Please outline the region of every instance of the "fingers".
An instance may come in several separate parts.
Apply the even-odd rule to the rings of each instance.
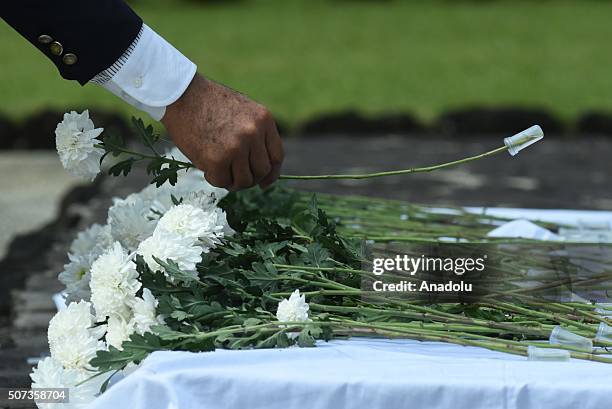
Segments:
[[[265,142],[265,137],[261,137],[257,143],[255,143],[251,146],[250,157],[250,166],[251,172],[253,176],[253,184],[258,184],[269,174],[272,169],[268,153]]]
[[[214,151],[204,151],[201,155],[206,179],[213,185],[234,191],[249,188],[257,184],[264,188],[268,186],[278,179],[284,156],[282,142],[274,121],[268,111],[259,109],[260,113],[256,119],[240,123],[240,125],[228,132]]]
[[[223,188],[229,188],[233,184],[232,173],[232,169],[230,164],[219,163],[212,166],[205,170],[205,179],[212,185],[216,187]]]
[[[228,190],[234,191],[248,188],[254,185],[254,180],[249,161],[249,155],[246,151],[243,154],[238,156],[233,160],[231,169],[233,182]]]
[[[267,175],[259,182],[260,187],[265,188],[269,186],[277,180],[280,175],[281,166],[284,159],[284,154],[283,145],[275,123],[272,121],[266,134],[266,147],[271,167],[271,168]]]

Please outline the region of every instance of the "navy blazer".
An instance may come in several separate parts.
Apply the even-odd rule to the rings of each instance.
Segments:
[[[142,19],[122,0],[0,0],[0,16],[26,39],[40,50],[55,64],[64,78],[78,81],[82,86],[99,73],[113,65],[128,48],[138,35],[142,26]]]

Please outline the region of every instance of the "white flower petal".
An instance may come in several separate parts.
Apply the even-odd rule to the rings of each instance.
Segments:
[[[71,175],[91,180],[100,172],[100,159],[104,153],[103,149],[95,146],[99,141],[97,137],[103,132],[102,128],[94,128],[94,124],[89,118],[89,114],[87,110],[80,114],[73,111],[64,115],[63,121],[58,124],[55,131],[56,139],[56,148],[61,162],[63,166]]]
[[[140,243],[152,234],[157,223],[151,212],[151,203],[144,200],[138,195],[134,194],[125,199],[116,199],[114,204],[109,208],[107,221],[113,238],[121,243],[120,244],[131,251],[136,249]]]
[[[133,318],[131,324],[140,335],[150,331],[152,326],[156,325],[163,324],[165,320],[160,316],[156,315],[156,310],[158,302],[149,289],[144,288],[142,298],[136,298],[132,305]]]
[[[137,292],[141,286],[133,260],[117,241],[109,250],[98,258],[93,264],[91,268],[91,279],[90,283],[91,293],[91,298],[96,314],[97,320],[102,321],[107,317],[114,314],[119,314],[125,316],[129,315],[129,306],[133,301]]]
[[[61,363],[51,357],[47,357],[39,362],[30,375],[32,381],[31,388],[69,388],[69,404],[42,403],[36,402],[39,409],[51,409],[60,407],[73,408],[81,407],[93,401],[100,390],[101,385],[104,380],[104,376],[101,376],[90,379],[95,373],[87,371],[74,369],[66,369],[62,367]]]
[[[105,349],[105,343],[99,340],[101,333],[95,326],[94,317],[91,311],[92,307],[89,302],[82,301],[77,303],[72,303],[65,309],[57,313],[50,321],[48,331],[48,339],[51,355],[56,360],[62,364],[65,368],[72,369],[94,369],[89,365],[89,361],[96,356],[97,351]]]
[[[168,232],[158,231],[141,243],[138,248],[137,253],[143,256],[144,260],[152,271],[163,271],[170,283],[175,281],[175,277],[169,276],[159,264],[155,260],[153,256],[165,262],[169,259],[175,262],[183,272],[197,277],[196,266],[201,260],[201,255],[204,249],[197,244],[197,241],[192,238]]]
[[[128,340],[131,334],[133,334],[135,329],[131,321],[126,320],[125,318],[120,315],[116,314],[109,317],[107,325],[106,341],[109,346],[112,346],[120,350],[123,350],[122,345],[123,342]]]
[[[305,301],[305,295],[300,295],[299,290],[295,290],[288,299],[283,299],[278,306],[276,316],[279,322],[305,322],[309,321],[309,305]]]

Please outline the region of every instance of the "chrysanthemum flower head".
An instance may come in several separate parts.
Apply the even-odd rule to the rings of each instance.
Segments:
[[[65,368],[72,369],[92,369],[89,363],[90,360],[96,356],[97,351],[104,349],[106,345],[99,339],[103,336],[104,327],[96,327],[94,317],[91,311],[92,307],[89,302],[82,301],[77,303],[72,303],[65,309],[59,312],[51,319],[48,330],[48,339],[51,355],[56,360],[62,364]]]
[[[107,221],[111,231],[112,237],[128,250],[132,251],[136,249],[140,243],[152,234],[155,228],[157,221],[151,211],[151,203],[139,196],[134,194],[125,199],[116,199],[114,204],[109,208]]]
[[[170,283],[175,281],[175,277],[169,275],[153,257],[165,262],[169,259],[176,263],[183,272],[197,277],[196,266],[201,260],[201,255],[204,250],[194,238],[156,229],[153,235],[140,244],[136,253],[142,255],[149,268],[153,271],[163,271]]]
[[[39,409],[51,409],[59,407],[83,407],[94,400],[100,389],[104,377],[97,377],[90,379],[95,373],[92,372],[74,369],[67,369],[63,367],[61,363],[51,357],[47,357],[38,362],[37,366],[33,370],[29,377],[32,379],[31,389],[39,388],[43,389],[58,388],[69,388],[69,404],[46,403],[36,402]]]
[[[89,117],[89,113],[86,109],[83,113],[79,114],[74,111],[64,114],[64,118],[57,126],[55,131],[56,139],[56,148],[63,166],[71,175],[88,179],[93,180],[100,171],[100,160],[105,151],[102,148],[94,146],[101,142],[96,138],[103,132],[103,128],[95,128],[93,123]]]
[[[279,322],[305,322],[309,321],[309,306],[305,299],[305,295],[300,295],[299,289],[296,289],[288,299],[284,299],[278,304],[276,316]]]
[[[103,320],[112,314],[128,315],[129,311],[129,307],[141,285],[132,257],[126,252],[117,241],[109,250],[98,258],[93,264],[91,268],[91,279],[90,283],[91,293],[91,300],[95,310],[98,320]]]

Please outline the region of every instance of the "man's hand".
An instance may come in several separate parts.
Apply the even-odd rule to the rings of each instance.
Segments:
[[[266,108],[241,94],[196,74],[193,80],[183,95],[175,102],[168,107],[162,121],[176,145],[192,162],[198,168],[204,171],[206,179],[214,186],[237,190],[251,187],[257,184],[265,188],[278,178],[284,155],[282,143],[272,116]]]

